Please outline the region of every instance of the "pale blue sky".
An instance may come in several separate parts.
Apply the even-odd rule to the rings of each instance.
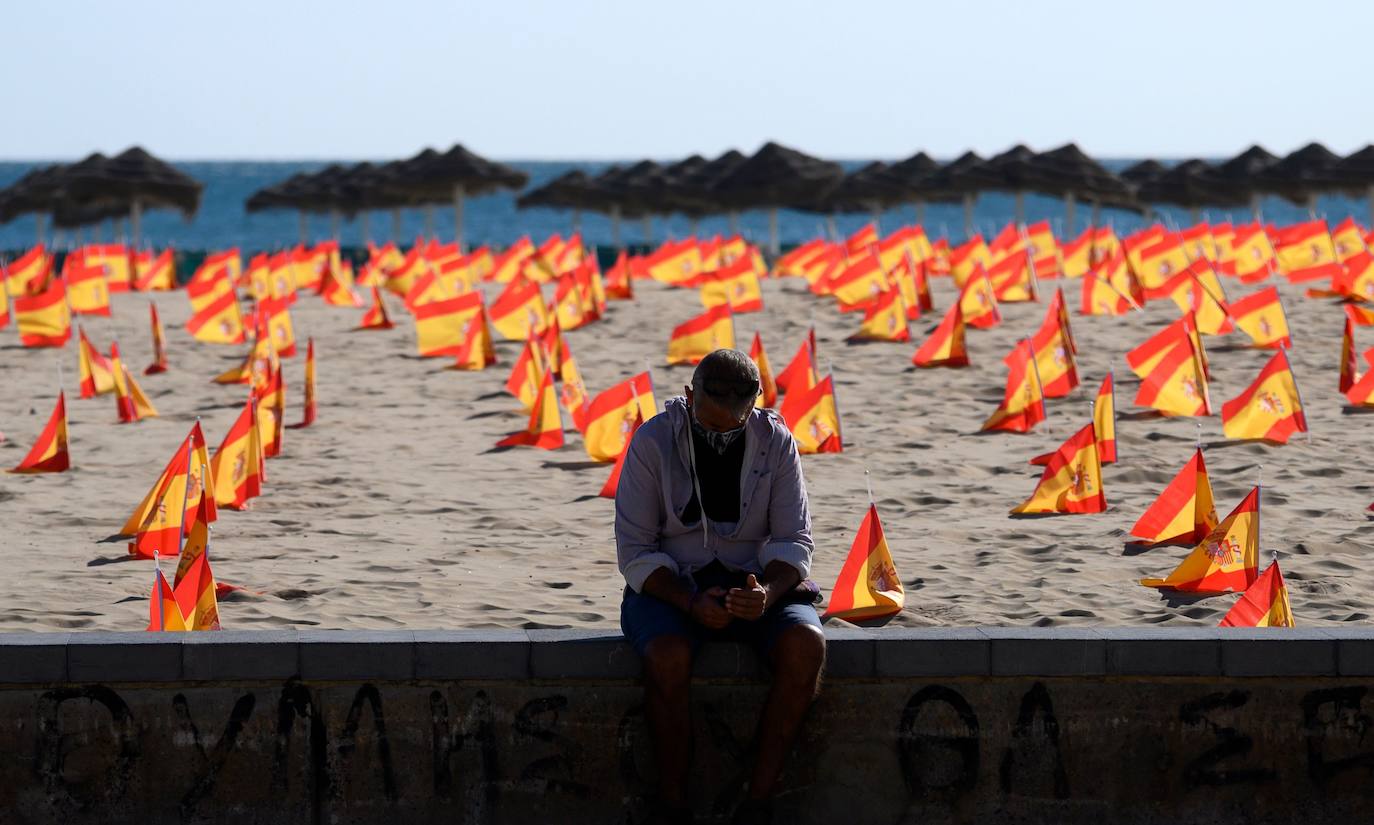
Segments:
[[[672,157],[736,147],[749,152],[770,137],[829,158],[901,157],[919,149],[947,158],[970,147],[987,155],[1019,141],[1044,150],[1071,139],[1096,156],[1225,156],[1258,141],[1280,154],[1316,138],[1343,154],[1374,140],[1369,85],[1373,71],[1374,4],[1323,2],[835,2],[790,0],[663,2],[298,2],[292,0],[63,2],[16,0],[6,4],[0,63],[0,159],[70,158],[138,143],[169,159],[392,158],[458,141],[497,159]]]

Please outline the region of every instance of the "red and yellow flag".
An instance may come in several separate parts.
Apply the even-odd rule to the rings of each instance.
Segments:
[[[981,235],[975,234],[964,243],[952,250],[950,254],[951,274],[956,285],[961,288],[978,269],[987,267],[991,262],[991,257],[987,244]]]
[[[236,294],[230,288],[208,302],[203,309],[194,312],[187,322],[186,329],[196,340],[209,343],[240,344],[245,341],[245,330]]]
[[[1152,362],[1151,368],[1141,376],[1141,383],[1134,403],[1138,406],[1151,407],[1167,415],[1208,416],[1212,414],[1207,378],[1199,353],[1191,337],[1187,333],[1178,335],[1175,343]]]
[[[1276,558],[1271,564],[1244,592],[1238,601],[1219,623],[1220,627],[1295,627],[1287,589]]]
[[[481,292],[472,291],[454,298],[434,301],[416,306],[414,310],[414,320],[416,332],[418,353],[423,357],[456,356],[462,346],[468,321],[482,310]]]
[[[900,291],[894,287],[880,294],[867,306],[860,329],[849,337],[850,341],[862,340],[904,342],[910,340],[906,307]]]
[[[1003,401],[980,429],[984,431],[997,431],[1028,432],[1038,423],[1045,419],[1044,393],[1039,379],[1033,347],[1027,338],[1017,342],[1010,353],[1003,359],[1008,369],[1008,378]]]
[[[365,312],[359,326],[354,330],[379,330],[392,329],[394,325],[389,316],[380,290],[374,285],[371,289],[373,303]]]
[[[67,304],[64,284],[61,279],[53,279],[42,293],[21,295],[14,298],[13,307],[21,343],[24,347],[63,347],[70,337],[71,315]]]
[[[1038,300],[1038,283],[1036,269],[1029,250],[1022,250],[1013,253],[987,269],[987,275],[991,282],[994,294],[998,302],[1025,302]]]
[[[913,355],[912,363],[918,367],[926,368],[939,367],[963,367],[968,365],[969,361],[965,345],[965,326],[962,309],[957,302],[952,304],[939,324]]]
[[[308,337],[307,352],[304,370],[303,393],[303,420],[287,427],[293,429],[298,429],[307,427],[314,423],[317,411],[316,390],[316,365],[313,344],[313,337]]]
[[[7,266],[0,264],[0,275],[3,275],[3,288],[9,297],[37,294],[47,285],[52,271],[53,259],[42,244],[38,244]]]
[[[150,599],[149,623],[146,630],[154,632],[171,631],[186,631],[190,629],[176,600],[173,588],[168,582],[158,566],[155,570],[155,577]]]
[[[721,348],[733,348],[735,344],[733,317],[729,305],[721,305],[707,310],[701,314],[679,325],[672,330],[668,345],[667,364],[696,364],[709,353]]]
[[[809,389],[816,384],[818,380],[816,340],[815,329],[811,327],[793,358],[775,378],[776,389],[784,394],[790,392],[794,384],[801,390]]]
[[[187,530],[173,583],[174,598],[189,630],[195,631],[220,630],[215,578],[210,567],[208,554],[210,534],[208,522],[205,517],[206,497],[196,511],[196,518]]]
[[[625,250],[621,250],[616,260],[605,276],[605,290],[608,298],[612,300],[633,300],[634,296],[631,275],[631,265],[629,257]]]
[[[130,539],[128,546],[129,555],[151,559],[156,551],[164,555],[175,555],[179,552],[184,526],[194,515],[204,495],[211,499],[206,505],[206,518],[211,521],[217,520],[217,510],[214,504],[215,491],[205,440],[198,421],[192,427],[187,439],[181,443],[161,475],[121,529],[119,537]]]
[[[144,375],[160,374],[167,371],[169,367],[166,350],[164,329],[157,311],[156,303],[150,300],[149,304],[150,310],[150,326],[154,355],[153,363],[144,369]]]
[[[558,368],[555,372],[559,379],[560,387],[558,398],[564,409],[568,410],[575,428],[581,433],[586,432],[589,397],[578,366],[569,346],[564,340],[559,346]]]
[[[1337,261],[1344,263],[1354,256],[1366,252],[1367,248],[1360,227],[1352,216],[1347,216],[1330,234],[1332,240]]]
[[[278,362],[269,371],[266,383],[258,394],[257,410],[256,415],[264,458],[279,457],[282,447],[284,427],[285,395],[286,388],[283,371]]]
[[[63,278],[66,283],[67,299],[72,312],[76,314],[92,314],[110,317],[109,287],[105,277],[105,267],[98,265],[88,265],[81,260],[82,256],[75,252],[69,255],[63,269]]]
[[[900,612],[904,605],[904,590],[893,561],[875,505],[871,502],[831,593],[823,619],[832,617],[851,621],[871,619],[894,615]]]
[[[590,458],[595,461],[611,461],[622,455],[632,434],[635,420],[645,421],[653,417],[656,412],[651,373],[645,371],[598,394],[588,405],[585,417],[584,445]]]
[[[157,417],[158,413],[134,378],[123,365],[119,353],[117,342],[112,342],[110,363],[114,380],[118,415],[121,423],[132,423],[146,418]]]
[[[618,490],[618,485],[630,444],[635,434],[644,421],[643,415],[637,405],[633,410],[632,420],[623,436],[624,445],[616,457],[611,472],[598,494],[599,497],[614,499]]]
[[[586,312],[582,293],[574,273],[570,272],[559,277],[556,282],[554,304],[552,314],[561,330],[575,330],[597,319],[594,313]]]
[[[842,441],[838,408],[835,398],[832,376],[828,375],[812,387],[804,388],[800,385],[786,394],[778,411],[790,429],[801,454],[832,453],[842,452]]]
[[[828,293],[834,296],[842,308],[862,308],[867,306],[885,292],[890,291],[892,285],[878,259],[869,253],[850,260],[847,266],[837,275],[831,278],[828,284]]]
[[[1106,502],[1102,482],[1101,465],[1094,425],[1090,423],[1065,441],[1049,459],[1037,486],[1030,498],[1010,511],[1014,514],[1077,513],[1097,513],[1106,510]]]
[[[485,306],[479,306],[479,310],[469,319],[462,343],[455,355],[455,362],[451,368],[462,370],[480,370],[497,363],[492,335],[488,321]]]
[[[7,472],[27,474],[62,472],[71,468],[68,449],[68,429],[64,393],[59,391],[59,396],[49,419],[32,447],[21,462]]]
[[[147,262],[137,261],[135,265],[136,275],[134,283],[134,288],[140,291],[170,291],[176,289],[176,281],[174,257],[172,252],[169,248]]]
[[[961,309],[964,323],[979,329],[988,329],[996,326],[1002,321],[997,299],[987,272],[980,264],[975,269],[962,288],[957,304]]]
[[[560,410],[557,397],[555,393],[553,373],[551,369],[545,369],[542,375],[537,396],[533,404],[527,428],[523,431],[514,433],[498,442],[496,446],[500,447],[515,446],[529,446],[550,450],[563,447],[564,441]]]
[[[1170,482],[1129,531],[1131,535],[1151,544],[1174,543],[1195,544],[1203,540],[1218,523],[1211,486],[1202,451],[1199,446],[1191,458]]]
[[[1235,325],[1248,335],[1257,347],[1282,348],[1291,347],[1289,327],[1276,287],[1271,286],[1239,299],[1229,306]]]
[[[230,428],[210,463],[216,505],[235,510],[247,509],[249,500],[260,495],[265,475],[265,460],[257,419],[258,399],[251,393],[239,416]]]
[[[116,386],[114,373],[110,362],[91,344],[82,327],[78,325],[79,381],[81,398],[91,398],[114,391]]]
[[[1294,432],[1307,432],[1307,425],[1301,399],[1285,350],[1281,350],[1272,356],[1249,387],[1236,397],[1224,403],[1221,410],[1224,435],[1230,439],[1258,439],[1285,444]]]
[[[649,276],[655,280],[668,285],[684,285],[694,280],[702,271],[702,262],[699,244],[695,238],[686,238],[681,241],[665,243],[647,257],[646,265]]]
[[[490,273],[484,276],[483,280],[499,283],[508,283],[516,278],[524,263],[533,253],[534,248],[529,236],[523,236],[514,244],[498,255],[494,256]]]
[[[749,353],[757,368],[760,376],[761,392],[754,406],[761,408],[771,408],[776,405],[778,389],[760,334],[756,331]]]
[[[1052,300],[1040,327],[1030,340],[1034,355],[1037,373],[1042,385],[1044,396],[1048,398],[1066,397],[1079,383],[1071,337],[1064,325],[1065,317],[1062,311],[1063,305],[1060,293],[1056,291],[1056,300]]]
[[[550,321],[539,284],[524,278],[519,278],[509,283],[493,303],[489,310],[490,322],[505,339],[523,341],[544,331]]]
[[[1065,278],[1078,278],[1087,274],[1093,267],[1093,228],[1089,227],[1073,240],[1060,245],[1060,269]]]
[[[1115,433],[1116,416],[1115,411],[1114,374],[1109,370],[1100,387],[1094,403],[1093,417],[1098,440],[1098,452],[1102,465],[1115,463],[1117,459],[1117,451]]]
[[[1274,243],[1278,264],[1291,283],[1338,278],[1342,270],[1336,256],[1336,251],[1326,223],[1320,219],[1283,227],[1275,236]]]
[[[1256,283],[1267,279],[1277,267],[1276,255],[1263,225],[1256,223],[1236,226],[1231,241],[1230,254],[1222,257],[1221,266],[1223,272],[1239,277],[1243,283]]]
[[[1260,489],[1257,485],[1227,517],[1214,527],[1173,572],[1163,579],[1149,578],[1140,580],[1144,586],[1200,593],[1217,593],[1246,590],[1256,579],[1258,574]]]
[[[708,309],[722,305],[728,305],[733,313],[761,312],[764,308],[759,280],[749,258],[743,257],[733,263],[714,272],[705,273],[702,277],[700,296],[703,306]]]

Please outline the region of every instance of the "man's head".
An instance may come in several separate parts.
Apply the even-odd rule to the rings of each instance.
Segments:
[[[719,349],[709,354],[699,362],[693,375],[691,386],[685,388],[687,399],[694,418],[707,432],[727,432],[742,428],[754,406],[760,389],[760,377],[756,366],[746,354],[732,349]]]

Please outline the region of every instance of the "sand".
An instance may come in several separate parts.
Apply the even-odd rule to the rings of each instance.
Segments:
[[[844,344],[860,320],[810,296],[798,279],[765,283],[765,312],[736,318],[741,349],[760,330],[776,370],[790,359],[814,315],[823,367],[834,365],[846,451],[804,459],[817,547],[813,578],[829,591],[865,511],[867,468],[908,602],[896,625],[1215,625],[1236,596],[1170,599],[1136,581],[1168,573],[1187,550],[1163,547],[1132,555],[1123,548],[1127,529],[1191,455],[1200,419],[1220,515],[1230,511],[1264,470],[1262,547],[1279,550],[1300,626],[1367,620],[1373,587],[1369,417],[1347,412],[1336,386],[1342,315],[1339,305],[1302,298],[1302,287],[1280,284],[1296,340],[1292,358],[1313,433],[1283,446],[1223,442],[1220,419],[1123,417],[1118,426],[1120,463],[1105,468],[1107,513],[1032,519],[1009,519],[1007,510],[1029,495],[1040,472],[1025,460],[1052,448],[1087,421],[1091,399],[1107,367],[1115,367],[1120,412],[1129,413],[1137,384],[1121,354],[1178,315],[1168,300],[1123,318],[1073,316],[1083,382],[1071,398],[1049,401],[1049,419],[1028,435],[975,433],[1003,394],[1003,353],[1038,326],[1046,304],[1007,304],[1000,328],[969,332],[971,368],[915,371],[908,359],[954,295],[949,279],[936,279],[936,312],[912,324],[913,343]],[[316,337],[320,408],[316,426],[286,432],[283,457],[270,461],[268,487],[248,512],[221,512],[211,551],[217,577],[253,591],[233,594],[220,605],[225,628],[615,628],[623,582],[615,566],[612,502],[595,497],[610,467],[589,462],[575,431],[560,451],[490,448],[527,418],[502,387],[519,345],[498,343],[499,366],[475,373],[448,371],[444,360],[415,357],[413,329],[398,300],[390,300],[398,328],[384,332],[351,332],[363,311],[333,308],[304,295],[293,311],[298,335]],[[78,399],[75,341],[62,350],[23,350],[12,326],[0,333],[0,466],[16,464],[52,410],[61,360],[69,402],[73,471],[45,476],[0,475],[0,630],[142,629],[153,564],[126,559],[123,545],[96,543],[119,529],[198,416],[214,449],[239,411],[246,388],[212,384],[210,378],[243,358],[243,347],[197,344],[182,329],[190,308],[181,292],[153,295],[168,329],[171,372],[140,379],[162,417],[130,425],[117,424],[113,398]],[[641,283],[634,302],[613,302],[605,321],[565,334],[593,393],[652,364],[659,404],[689,380],[690,368],[663,366],[668,330],[700,310],[695,292]],[[85,317],[86,330],[103,350],[116,335],[131,369],[151,362],[146,294],[115,295],[113,319]],[[1271,353],[1247,348],[1240,332],[1209,340],[1216,407],[1249,384]],[[302,355],[287,361],[288,423],[300,419]],[[1071,308],[1078,307],[1078,282],[1065,282]],[[1358,331],[1362,346],[1374,345],[1374,331]],[[1232,298],[1250,290],[1228,280]]]

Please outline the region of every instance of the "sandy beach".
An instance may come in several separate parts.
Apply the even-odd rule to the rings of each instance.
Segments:
[[[1336,385],[1343,313],[1333,302],[1304,299],[1301,287],[1279,283],[1295,339],[1292,360],[1312,431],[1284,446],[1223,442],[1220,417],[1164,419],[1129,414],[1137,383],[1121,355],[1178,315],[1167,299],[1122,318],[1073,316],[1082,382],[1071,398],[1048,401],[1049,418],[1030,435],[975,434],[1004,391],[1003,354],[1040,324],[1045,303],[1005,304],[1000,328],[969,332],[971,368],[916,371],[908,360],[955,294],[949,279],[935,279],[936,312],[912,324],[913,343],[845,344],[860,320],[807,293],[802,279],[765,282],[765,311],[735,319],[740,349],[760,330],[775,370],[788,362],[814,316],[822,367],[834,367],[846,451],[804,459],[817,547],[813,578],[828,592],[866,508],[865,467],[907,595],[907,606],[894,625],[1215,625],[1236,596],[1173,600],[1136,583],[1141,576],[1166,575],[1187,552],[1179,547],[1124,553],[1127,529],[1191,455],[1200,422],[1219,513],[1224,517],[1264,472],[1262,548],[1279,550],[1299,626],[1367,620],[1374,573],[1365,565],[1374,538],[1368,465],[1373,418],[1347,412]],[[590,463],[567,415],[568,443],[562,450],[491,450],[498,439],[524,426],[526,415],[502,388],[519,345],[498,342],[499,366],[475,373],[449,371],[445,360],[416,357],[413,328],[398,299],[388,295],[396,330],[352,332],[363,311],[334,308],[304,294],[292,311],[302,354],[287,361],[288,422],[299,420],[305,337],[315,336],[320,420],[308,430],[287,430],[282,458],[270,460],[265,491],[248,512],[221,512],[211,550],[217,578],[248,589],[222,601],[221,619],[228,630],[300,626],[332,628],[616,627],[622,581],[615,565],[611,501],[595,497],[610,467]],[[242,359],[245,348],[195,343],[182,328],[190,310],[183,292],[153,294],[167,328],[171,371],[139,379],[162,416],[133,425],[117,425],[113,398],[78,399],[76,338],[63,350],[23,350],[12,326],[0,333],[0,465],[13,466],[23,456],[52,408],[61,361],[71,425],[72,472],[37,476],[0,475],[0,630],[142,629],[153,565],[126,559],[124,545],[96,543],[119,529],[198,416],[213,450],[241,408],[246,388],[213,384],[209,379]],[[688,382],[691,368],[662,366],[669,328],[701,311],[696,292],[638,282],[634,302],[613,302],[604,321],[565,334],[592,394],[652,364],[658,405]],[[1040,472],[1025,461],[1052,448],[1087,421],[1090,401],[1108,367],[1117,378],[1119,463],[1105,468],[1106,514],[1010,519],[1007,510],[1029,495]],[[138,374],[151,359],[146,293],[115,295],[113,318],[84,317],[81,322],[102,351],[117,337],[127,365]],[[1215,407],[1247,387],[1269,356],[1238,333],[1208,340]],[[1077,310],[1079,282],[1064,281],[1069,306]],[[1253,289],[1226,280],[1232,299]],[[1374,346],[1374,332],[1360,329],[1357,344]]]

